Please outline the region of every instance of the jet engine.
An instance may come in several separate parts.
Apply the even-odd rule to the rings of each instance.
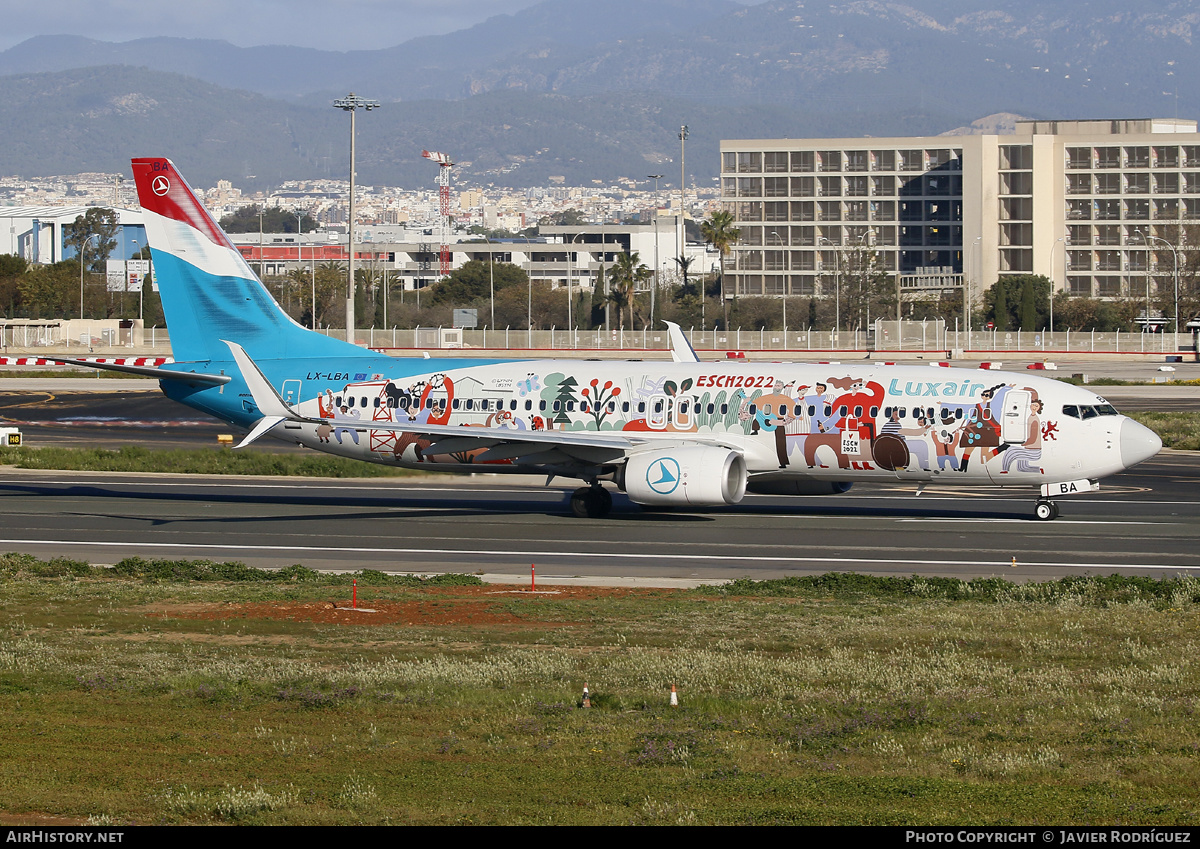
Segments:
[[[748,477],[747,466],[742,455],[725,447],[690,446],[673,449],[648,451],[630,456],[617,482],[635,503],[649,505],[673,505],[715,506],[738,503],[745,494]]]

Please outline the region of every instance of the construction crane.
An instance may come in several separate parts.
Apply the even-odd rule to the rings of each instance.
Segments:
[[[450,171],[454,164],[447,154],[423,150],[422,156],[439,165],[439,170],[436,182],[439,187],[439,206],[441,229],[441,240],[439,273],[441,277],[449,276],[451,269],[451,263],[449,245],[450,219]]]

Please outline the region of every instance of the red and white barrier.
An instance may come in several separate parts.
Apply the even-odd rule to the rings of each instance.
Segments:
[[[174,361],[166,357],[128,357],[122,358],[100,357],[88,357],[84,358],[70,357],[70,359],[79,359],[87,362],[101,364],[145,366],[160,366]],[[56,365],[62,364],[60,360],[43,357],[0,357],[0,365],[17,366]]]

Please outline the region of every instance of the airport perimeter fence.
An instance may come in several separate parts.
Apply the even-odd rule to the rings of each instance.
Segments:
[[[740,351],[821,352],[924,352],[1024,353],[1107,353],[1172,354],[1194,353],[1194,341],[1191,333],[1100,332],[1095,330],[1023,331],[975,330],[968,333],[939,321],[900,322],[880,320],[869,330],[815,330],[811,328],[781,330],[749,329],[711,330],[684,329],[684,334],[696,350],[735,353]],[[667,330],[595,330],[468,329],[421,327],[414,329],[363,329],[356,331],[356,342],[369,348],[409,350],[458,349],[632,352],[670,350]],[[322,332],[344,339],[344,331],[333,329]]]
[[[951,357],[1014,354],[1030,355],[1108,353],[1194,356],[1195,340],[1192,333],[1099,332],[1094,330],[1026,331],[974,330],[969,335],[940,321],[910,322],[880,321],[869,331],[797,329],[780,330],[750,329],[710,330],[684,329],[684,333],[696,351],[733,355],[739,352],[776,352],[796,356],[811,352],[823,354],[926,353]],[[588,330],[468,329],[420,327],[413,329],[362,328],[355,331],[355,342],[365,347],[398,353],[416,351],[514,351],[577,352],[582,358],[593,352],[611,355],[627,350],[632,358],[644,352],[669,352],[670,342],[667,330]],[[5,356],[34,356],[56,353],[74,356],[171,356],[170,339],[165,328],[147,328],[142,331],[142,344],[132,344],[118,332],[99,327],[85,329],[83,333],[67,333],[49,323],[42,326],[0,323],[0,345]],[[319,331],[334,338],[345,338],[344,330],[334,328]]]

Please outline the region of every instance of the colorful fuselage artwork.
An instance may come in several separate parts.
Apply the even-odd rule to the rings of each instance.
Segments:
[[[1059,441],[1088,422],[1062,415],[1062,403],[1053,396],[1079,391],[1055,381],[971,370],[939,370],[930,380],[924,368],[897,366],[878,367],[783,364],[716,367],[664,364],[655,368],[633,362],[521,361],[478,363],[457,369],[446,359],[435,364],[443,369],[399,378],[364,374],[299,405],[304,414],[327,421],[313,436],[323,449],[378,462],[459,470],[476,462],[484,447],[448,454],[427,454],[431,443],[415,434],[370,428],[372,422],[453,425],[524,430],[619,432],[649,440],[713,441],[744,452],[751,474],[767,472],[826,480],[889,477],[1025,484],[1042,482]],[[516,464],[504,459],[481,464],[499,472]],[[1075,464],[1066,451],[1056,452],[1065,469]],[[1097,400],[1081,391],[1082,400]]]

